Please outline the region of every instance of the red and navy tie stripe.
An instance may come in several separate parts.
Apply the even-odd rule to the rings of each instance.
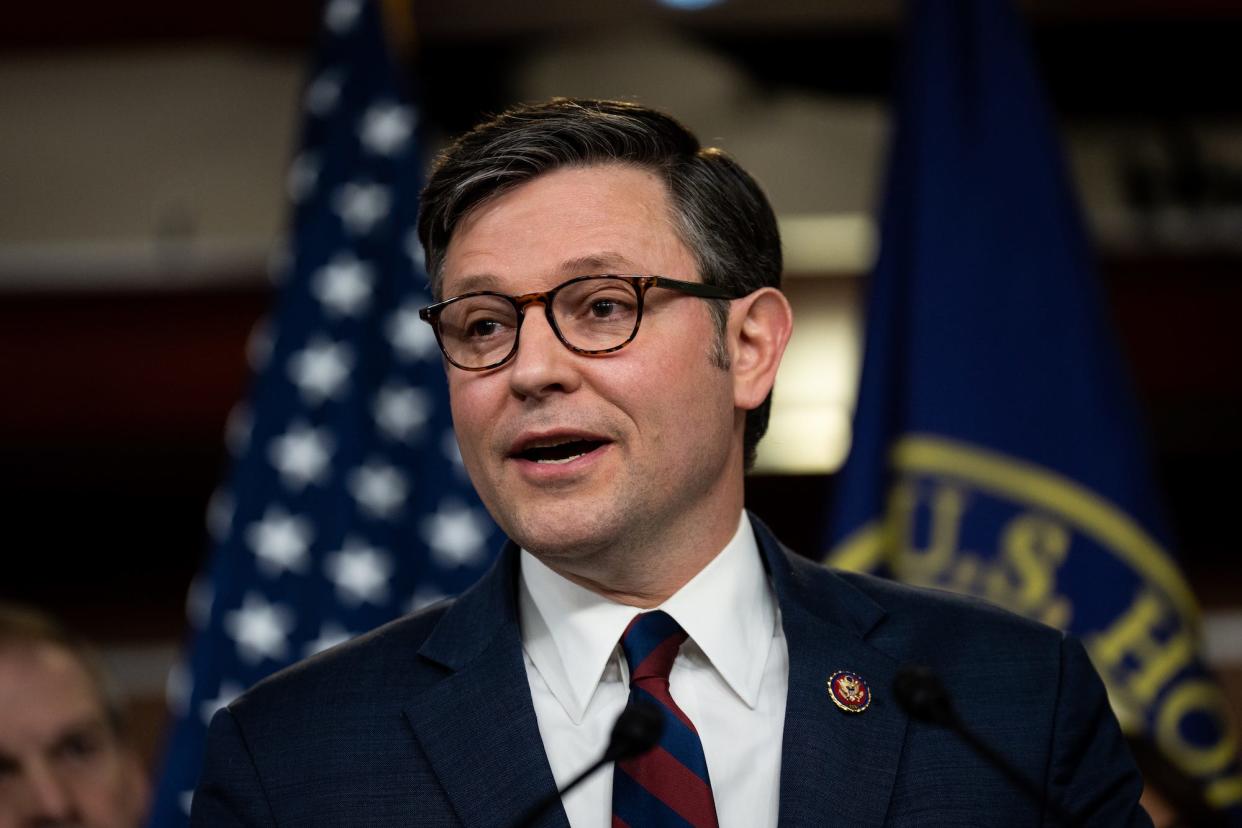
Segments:
[[[661,610],[641,614],[634,618],[622,636],[621,646],[630,669],[630,703],[640,699],[653,704],[663,712],[665,727],[660,742],[650,751],[634,759],[618,763],[614,771],[612,828],[646,828],[657,826],[716,828],[718,824],[708,771],[700,739],[695,726],[673,700],[669,691],[669,676],[673,662],[687,635],[673,619]]]

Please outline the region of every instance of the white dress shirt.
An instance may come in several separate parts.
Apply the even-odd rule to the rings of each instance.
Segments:
[[[777,606],[745,511],[733,539],[703,570],[659,607],[675,619],[689,635],[671,668],[670,694],[694,724],[701,737],[721,828],[752,828],[777,825],[781,750],[788,679],[788,653]],[[611,601],[560,576],[523,549],[521,554],[519,607],[526,668],[540,733],[557,785],[562,786],[599,758],[608,742],[611,727],[628,700],[628,668],[617,642],[631,619],[642,610]],[[610,828],[613,769],[610,764],[562,800],[572,828]]]

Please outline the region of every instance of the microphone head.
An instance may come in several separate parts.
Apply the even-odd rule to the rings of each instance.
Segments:
[[[950,695],[939,678],[928,668],[920,666],[904,666],[898,670],[893,683],[894,696],[903,710],[911,717],[921,721],[948,727],[953,725],[958,720]]]
[[[660,741],[664,728],[664,718],[659,708],[648,702],[636,701],[625,708],[616,721],[612,730],[608,747],[605,753],[605,761],[622,761],[637,757],[654,747]]]

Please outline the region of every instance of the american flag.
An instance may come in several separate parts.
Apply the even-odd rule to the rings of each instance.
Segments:
[[[374,0],[332,0],[323,7],[323,34],[305,93],[303,137],[287,181],[292,208],[291,245],[278,269],[282,284],[272,319],[252,339],[250,351],[256,374],[250,400],[233,411],[226,436],[235,461],[230,478],[212,499],[207,520],[215,549],[208,566],[191,588],[188,606],[192,632],[187,661],[170,676],[168,693],[173,723],[150,825],[184,825],[201,766],[206,727],[216,710],[274,671],[471,584],[489,563],[501,538],[468,484],[451,427],[444,374],[434,334],[416,313],[429,301],[415,225],[424,162],[418,144],[420,114],[402,87],[400,71],[386,48],[380,9]]]

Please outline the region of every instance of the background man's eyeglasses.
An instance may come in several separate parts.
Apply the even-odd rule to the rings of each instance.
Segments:
[[[487,291],[470,292],[421,309],[420,317],[432,326],[445,357],[456,367],[470,371],[488,370],[504,364],[516,354],[525,309],[532,304],[542,303],[548,323],[561,342],[574,353],[593,355],[617,351],[635,339],[641,321],[646,293],[652,288],[663,288],[702,298],[737,299],[737,294],[716,286],[649,275],[590,275],[573,278],[550,290],[513,296]]]

